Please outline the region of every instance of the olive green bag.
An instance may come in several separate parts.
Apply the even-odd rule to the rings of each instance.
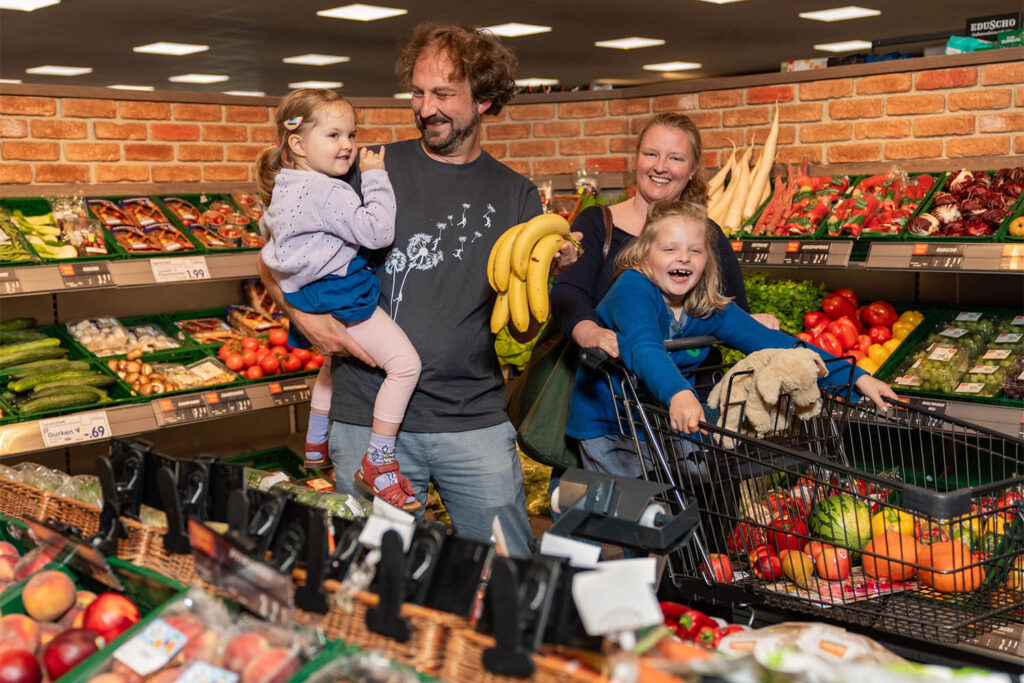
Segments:
[[[508,412],[511,423],[516,427],[519,447],[532,459],[549,466],[563,468],[580,468],[581,462],[577,450],[565,434],[572,391],[579,362],[579,346],[560,332],[555,324],[548,324],[543,330],[524,371],[515,383],[510,394]],[[610,248],[612,229],[612,221],[609,209],[603,205],[606,232],[601,259],[606,258]]]

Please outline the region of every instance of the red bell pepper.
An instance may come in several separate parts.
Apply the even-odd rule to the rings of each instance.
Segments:
[[[855,314],[857,306],[841,293],[833,292],[823,298],[821,309],[830,319],[834,320],[844,316],[851,316]]]
[[[805,332],[809,332],[814,327],[822,323],[828,323],[830,319],[826,314],[820,311],[811,311],[804,314],[803,327]]]
[[[882,344],[892,338],[892,332],[890,328],[880,325],[874,325],[868,331],[868,335],[872,342],[878,344]]]
[[[800,550],[806,542],[808,531],[806,525],[802,520],[789,517],[782,517],[772,520],[771,529],[768,533],[768,544],[780,552],[784,550]]]
[[[892,305],[884,301],[877,301],[868,305],[862,313],[862,321],[867,327],[881,326],[889,328],[898,320],[898,316]]]
[[[717,625],[705,625],[696,632],[694,639],[696,643],[708,648],[716,648],[724,635]]]
[[[858,341],[858,334],[855,326],[849,317],[843,316],[829,323],[827,327],[827,331],[833,334],[837,339],[843,350],[849,349],[855,347]]]
[[[833,355],[838,356],[842,355],[843,350],[839,341],[833,333],[825,331],[812,339],[812,343],[827,352]]]
[[[685,639],[694,640],[697,633],[701,628],[708,626],[714,626],[714,622],[702,612],[694,609],[689,609],[679,618],[679,627],[687,635],[679,637]]]

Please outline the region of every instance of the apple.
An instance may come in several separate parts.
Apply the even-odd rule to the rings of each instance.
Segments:
[[[10,650],[0,654],[0,683],[40,683],[43,677],[40,665],[36,658],[32,653],[25,650]]]
[[[713,576],[713,580],[720,583],[728,583],[732,581],[733,573],[728,555],[713,553],[708,555],[708,561],[702,568],[702,572],[705,577],[710,578]]]
[[[85,629],[71,629],[56,636],[42,649],[41,658],[50,679],[54,680],[59,678],[72,669],[78,664],[99,650],[98,642],[99,638],[96,633]]]
[[[112,641],[140,620],[140,614],[136,606],[120,593],[106,592],[101,594],[85,608],[83,620],[83,627],[103,637],[108,643]]]

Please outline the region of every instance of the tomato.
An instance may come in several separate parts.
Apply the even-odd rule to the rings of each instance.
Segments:
[[[280,359],[280,361],[283,372],[294,372],[300,370],[303,364],[294,354],[287,354]]]
[[[247,336],[242,339],[240,343],[243,349],[255,349],[259,345],[259,341],[255,337]]]
[[[324,356],[318,352],[314,350],[311,356],[311,361],[316,363],[316,366],[319,367],[323,365],[324,361]]]
[[[241,354],[242,362],[243,366],[248,368],[256,364],[259,359],[258,359],[256,351],[249,349]]]
[[[869,327],[879,325],[891,328],[898,319],[898,315],[892,305],[884,301],[877,301],[868,305],[864,310],[862,314],[862,322]]]
[[[288,332],[282,328],[274,328],[270,330],[268,337],[269,343],[273,346],[283,346],[287,344],[288,338]]]
[[[280,370],[280,362],[276,356],[272,354],[266,354],[260,362],[259,366],[265,374],[269,375],[278,373]]]
[[[283,357],[289,353],[287,347],[283,346],[272,346],[269,351],[274,356],[279,359]]]
[[[270,353],[269,348],[265,347],[258,347],[255,351],[256,361],[259,362],[264,357]]]
[[[296,357],[303,363],[307,362],[311,359],[312,355],[311,351],[308,349],[296,348],[292,348],[291,353]]]
[[[818,554],[815,559],[816,568],[819,575],[823,578],[829,580],[841,580],[845,579],[850,575],[851,565],[848,551],[843,548],[838,548],[826,545]]]
[[[893,333],[889,328],[879,325],[871,327],[868,331],[868,336],[873,343],[882,344],[892,338],[893,338]]]
[[[854,348],[858,343],[858,334],[855,326],[849,317],[843,316],[829,323],[826,329],[835,336],[843,350]]]
[[[264,373],[260,365],[255,365],[245,370],[244,375],[249,379],[258,379],[263,377]]]
[[[227,368],[233,371],[238,371],[242,369],[244,365],[242,355],[238,353],[231,353],[223,360]]]
[[[826,323],[830,320],[827,315],[820,311],[812,311],[805,313],[803,321],[803,328],[805,332],[809,331],[814,327],[822,323]]]
[[[312,360],[309,360],[303,365],[302,370],[316,370],[320,368],[319,364]]]

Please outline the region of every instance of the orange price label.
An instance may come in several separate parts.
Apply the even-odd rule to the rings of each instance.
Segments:
[[[215,392],[209,392],[204,395],[208,404],[216,404],[220,402],[220,396]]]
[[[923,243],[915,243],[913,246],[913,252],[911,252],[915,255],[923,255],[927,254],[927,249],[928,245]]]
[[[75,275],[75,271],[72,264],[60,264],[59,267],[59,271],[62,276],[69,277]]]
[[[799,251],[799,242],[794,241],[787,242],[786,253],[794,253]]]
[[[738,252],[742,250],[742,242],[740,241],[732,241],[731,244],[732,249],[734,252]]]
[[[271,394],[276,394],[281,393],[282,389],[279,382],[270,382],[268,385]]]
[[[164,412],[168,412],[174,409],[174,403],[169,399],[161,399],[159,402],[160,409]]]

